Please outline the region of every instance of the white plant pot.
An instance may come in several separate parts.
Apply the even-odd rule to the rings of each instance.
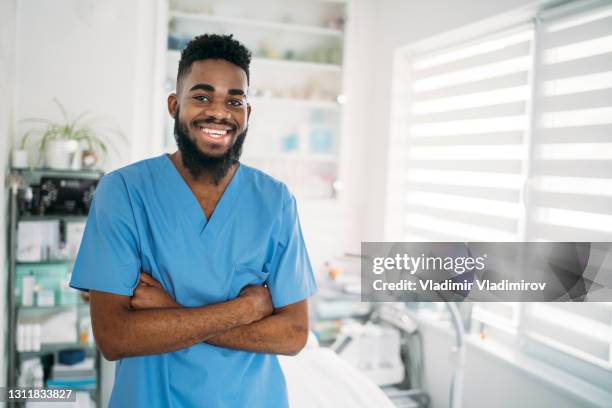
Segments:
[[[79,169],[80,165],[77,160],[80,151],[78,142],[74,140],[54,140],[49,142],[48,141],[44,154],[46,167],[53,169]]]
[[[12,151],[11,162],[11,167],[15,169],[24,169],[29,166],[28,157],[28,150],[16,149]]]

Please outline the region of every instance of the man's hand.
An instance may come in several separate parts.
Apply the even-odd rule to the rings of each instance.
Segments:
[[[255,352],[294,355],[300,351],[306,342],[308,331],[308,306],[305,300],[274,310],[269,291],[265,286],[250,285],[243,288],[234,302],[239,302],[244,305],[240,316],[247,319],[247,323],[202,340],[221,347]],[[161,284],[149,275],[143,272],[140,278],[140,282],[136,289],[132,298],[128,298],[132,310],[154,309],[158,311],[174,309],[177,313],[184,309],[166,292]]]
[[[238,297],[249,299],[252,303],[253,310],[258,317],[254,320],[259,320],[271,315],[273,311],[273,307],[269,291],[265,286],[249,285],[242,289]]]
[[[172,308],[181,307],[164,289],[162,285],[148,274],[143,271],[140,276],[140,281],[134,292],[134,293],[130,300],[130,305],[132,309],[144,309],[167,308]]]
[[[144,309],[171,308],[182,307],[165,290],[161,284],[147,273],[142,272],[140,276],[140,281],[134,292],[130,300],[130,304],[133,309]],[[251,306],[249,311],[253,313],[252,319],[256,321],[271,315],[273,311],[273,307],[270,295],[268,289],[262,286],[250,285],[241,290],[239,297],[248,300]]]

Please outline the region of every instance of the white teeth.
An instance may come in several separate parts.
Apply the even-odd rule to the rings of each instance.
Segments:
[[[206,128],[207,127],[201,127],[200,130],[201,130],[212,135],[220,135],[222,136],[227,134],[227,130],[222,130]]]
[[[204,127],[200,127],[200,130],[208,134],[213,137],[218,138],[227,134],[227,130],[222,130],[212,129]]]

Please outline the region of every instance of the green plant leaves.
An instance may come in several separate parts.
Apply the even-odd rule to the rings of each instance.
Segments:
[[[120,154],[112,142],[112,139],[118,138],[127,144],[127,140],[124,134],[117,128],[106,124],[100,123],[100,118],[95,116],[91,111],[85,111],[72,118],[68,112],[58,99],[54,98],[53,100],[61,113],[63,121],[57,122],[46,119],[34,117],[21,120],[20,122],[42,125],[42,128],[36,127],[28,130],[24,135],[21,142],[21,148],[25,149],[29,141],[36,136],[38,143],[37,149],[42,157],[46,149],[49,142],[53,140],[76,140],[88,150],[95,151],[105,156],[108,152],[107,142],[116,153]]]

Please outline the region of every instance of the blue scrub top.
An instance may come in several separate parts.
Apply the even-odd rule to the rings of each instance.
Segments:
[[[250,284],[267,284],[275,308],[282,307],[306,299],[315,292],[316,286],[301,230],[295,200],[284,184],[253,168],[240,164],[209,220],[186,183],[166,154],[116,170],[104,176],[97,187],[70,284],[75,289],[101,291],[130,296],[137,285],[141,271],[149,272],[183,306],[194,307],[227,301],[236,297],[244,286]],[[285,381],[276,355],[233,350],[202,343],[176,352],[125,358],[117,362],[114,386],[110,402],[112,407],[288,407]]]

